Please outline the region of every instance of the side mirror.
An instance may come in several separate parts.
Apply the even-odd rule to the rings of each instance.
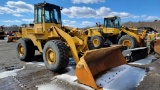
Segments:
[[[96,23],[97,28],[98,27],[101,27],[100,21],[99,23]]]
[[[97,28],[98,27],[98,23],[96,23]]]
[[[63,10],[63,7],[60,7],[60,10]]]

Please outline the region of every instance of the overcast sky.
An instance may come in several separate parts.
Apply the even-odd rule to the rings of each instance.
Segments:
[[[123,19],[120,21],[124,22],[131,21],[137,21],[135,22],[142,21],[152,21],[156,19],[160,20],[160,0],[45,0],[46,2],[55,4],[63,7],[62,13],[62,17],[63,25],[67,25],[75,27],[82,27],[91,26],[95,25],[96,22],[100,22],[103,23],[103,17],[108,16],[112,16],[114,15],[119,16]],[[23,23],[33,23],[33,17],[34,4],[41,3],[39,2],[44,2],[44,0],[16,0],[12,1],[8,0],[0,0],[0,25],[4,25],[8,26],[9,25],[20,25]]]

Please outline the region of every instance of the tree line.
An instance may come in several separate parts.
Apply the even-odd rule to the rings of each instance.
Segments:
[[[19,30],[20,27],[26,27],[30,24],[22,24],[18,26],[18,25],[5,26],[4,25],[0,26],[0,30],[3,30],[4,32],[15,31],[15,32]]]

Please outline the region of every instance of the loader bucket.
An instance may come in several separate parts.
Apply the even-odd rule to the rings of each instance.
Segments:
[[[13,40],[12,36],[8,36],[8,41],[6,42],[13,42]]]
[[[8,41],[6,42],[16,42],[17,40],[16,41],[17,37],[15,36],[8,36]]]
[[[83,56],[81,57],[79,62],[77,63],[76,68],[76,75],[80,83],[90,86],[96,89],[100,89],[101,87],[96,84],[96,81],[97,77],[101,75],[107,71],[115,67],[119,66],[123,64],[127,64],[127,63],[120,50],[121,46],[119,45],[115,45],[117,46],[107,47],[109,48],[104,48],[92,50],[85,52]]]
[[[156,39],[158,40],[155,40],[154,45],[154,51],[159,54],[160,54],[160,39]]]
[[[148,55],[148,48],[146,47],[138,47],[140,48],[129,49],[122,51],[123,56],[130,62],[131,62],[142,59],[146,58]]]

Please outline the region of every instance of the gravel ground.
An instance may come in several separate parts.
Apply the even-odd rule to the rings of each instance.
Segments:
[[[149,68],[150,68],[150,71],[149,71],[144,79],[137,88],[136,90],[160,90],[160,59],[158,59],[154,61],[150,64],[144,66],[142,67]],[[159,55],[156,55],[157,58],[160,58]]]
[[[36,85],[41,84],[45,82],[49,82],[51,77],[55,76],[56,74],[46,69],[45,66],[31,65],[29,63],[29,65],[24,62],[22,62],[18,59],[15,51],[16,45],[16,43],[6,43],[5,41],[1,41],[0,44],[0,72],[5,71],[9,69],[15,69],[22,68],[24,65],[25,69],[22,71],[20,71],[16,74],[18,75],[13,77],[11,76],[6,78],[0,79],[0,90],[24,90],[26,89],[37,90]],[[35,58],[37,58],[38,60],[39,53],[36,52]]]
[[[60,86],[59,87],[63,88],[63,90],[86,90],[80,86],[72,85],[70,83],[60,80],[50,80],[55,76],[60,74],[52,72],[48,70],[47,70],[45,66],[38,65],[32,64],[26,64],[26,62],[23,62],[18,59],[16,53],[16,43],[8,43],[4,40],[0,40],[0,72],[13,70],[14,69],[19,69],[23,67],[24,67],[24,69],[18,72],[16,76],[10,76],[5,78],[1,78],[0,81],[0,90],[37,90],[37,87],[35,86],[42,84],[49,83],[51,82],[56,84]],[[137,90],[159,90],[160,86],[160,60],[158,59],[157,59],[150,64],[141,66],[136,66],[143,68],[149,68],[148,71],[147,75],[137,88]],[[40,53],[38,52],[36,52],[34,59],[35,60],[41,62],[42,62],[42,57]],[[157,56],[158,58],[160,57],[158,56]]]

